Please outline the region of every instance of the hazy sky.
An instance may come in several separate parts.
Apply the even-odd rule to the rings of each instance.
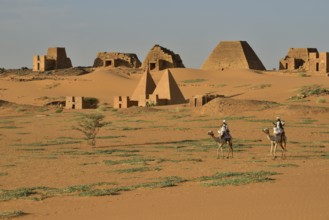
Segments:
[[[65,47],[68,55],[71,59],[74,66],[88,66],[92,65],[98,51],[136,53],[142,62],[150,49],[155,43],[172,50],[180,55],[186,67],[199,68],[218,43],[223,40],[245,40],[250,44],[267,69],[278,68],[279,59],[285,56],[290,47],[315,47],[320,51],[329,51],[329,0],[162,0],[18,0],[0,0],[0,67],[11,68],[32,67],[32,57],[36,54],[45,55],[48,47]]]

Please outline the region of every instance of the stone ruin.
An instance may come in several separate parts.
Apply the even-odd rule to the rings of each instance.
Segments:
[[[127,108],[133,106],[138,106],[142,107],[154,105],[161,105],[182,104],[186,102],[186,101],[174,78],[169,70],[167,69],[159,81],[157,86],[155,83],[150,73],[148,70],[146,70],[140,80],[136,88],[131,97],[127,96],[120,96],[114,97],[114,103],[113,108]]]
[[[197,108],[195,107],[200,107],[206,104],[212,100],[216,98],[220,97],[222,98],[226,96],[222,95],[211,95],[208,94],[204,95],[196,95],[192,97],[189,99],[189,103],[190,107],[192,107]]]
[[[285,70],[294,71],[294,70],[310,72],[316,72],[325,73],[329,72],[329,53],[327,52],[320,52],[315,48],[290,48],[286,57],[280,60],[279,67],[280,70]]]
[[[66,97],[65,108],[68,109],[84,109],[85,107],[84,97],[76,97],[72,96],[68,96]]]
[[[158,45],[154,45],[151,49],[144,60],[142,67],[143,70],[149,69],[151,71],[158,71],[163,70],[169,68],[185,68],[185,67],[182,60],[179,55],[170,50],[165,48]]]
[[[93,67],[123,67],[134,68],[138,68],[142,65],[136,54],[128,53],[108,52],[101,52],[97,53],[97,56],[94,62]]]
[[[262,70],[260,71],[266,70],[264,66],[256,54],[250,46],[246,41],[221,41],[212,52],[202,66],[201,69],[208,70],[215,70],[238,69],[245,69]]]
[[[66,99],[65,104],[65,108],[68,109],[92,109],[97,108],[97,106],[99,102],[97,98],[90,97],[72,96],[67,96]]]
[[[54,48],[48,48],[47,55],[37,55],[33,56],[33,71],[42,72],[50,70],[60,69],[71,68],[72,64],[70,58],[67,57],[66,53],[65,48],[56,47]]]

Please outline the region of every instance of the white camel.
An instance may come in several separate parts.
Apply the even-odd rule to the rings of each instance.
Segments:
[[[229,158],[231,152],[232,159],[233,157],[233,150],[232,137],[229,135],[225,135],[221,137],[220,136],[216,137],[213,132],[214,131],[208,131],[208,135],[209,135],[215,140],[218,145],[217,152],[217,159],[219,159],[219,150],[221,150],[221,154],[222,158],[224,158],[223,149],[224,144],[227,144],[229,148],[228,150],[228,154],[227,158]]]
[[[280,145],[282,149],[282,156],[281,154],[282,159],[285,159],[285,152],[287,151],[286,147],[287,137],[286,138],[285,134],[281,135],[277,135],[276,136],[275,131],[273,135],[271,135],[269,130],[268,128],[264,128],[262,131],[265,133],[268,139],[271,143],[271,147],[270,152],[272,155],[274,160],[276,157],[276,150],[278,145]]]

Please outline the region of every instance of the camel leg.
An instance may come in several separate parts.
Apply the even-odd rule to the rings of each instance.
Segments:
[[[277,143],[274,144],[272,155],[274,160],[276,157],[276,153]]]
[[[281,142],[280,145],[282,149],[282,154],[281,158],[284,159],[285,159],[285,148],[283,144]]]
[[[231,152],[232,157],[233,159],[233,148],[232,143],[233,142],[229,141],[227,143],[229,147],[229,148],[228,151],[229,149],[228,155],[228,159]]]
[[[217,149],[217,159],[219,159],[219,149],[221,152],[221,157],[224,158],[223,151],[223,147],[222,149],[223,144],[218,144],[219,147]]]
[[[271,142],[270,154],[273,155],[273,147],[274,145],[272,141]]]

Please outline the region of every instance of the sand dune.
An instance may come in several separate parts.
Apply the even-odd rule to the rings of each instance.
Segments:
[[[222,96],[199,108],[191,108],[186,105],[160,106],[145,108],[136,107],[117,110],[108,109],[68,110],[58,111],[55,106],[43,106],[47,103],[73,95],[99,98],[101,103],[112,103],[113,96],[132,94],[141,76],[139,70],[100,68],[91,73],[79,76],[52,75],[16,76],[0,76],[0,185],[0,212],[18,210],[29,213],[19,219],[202,219],[328,219],[329,185],[328,173],[329,137],[329,94],[313,95],[296,101],[288,99],[296,95],[301,87],[316,84],[329,89],[329,80],[325,75],[315,74],[308,77],[302,77],[295,73],[267,72],[244,70],[210,71],[191,69],[170,69],[186,100],[194,95],[217,94]],[[285,131],[288,137],[286,160],[279,158],[273,160],[269,153],[270,143],[260,129],[271,126],[276,115],[286,121]],[[101,129],[94,148],[87,145],[82,133],[71,128],[78,125],[80,112],[87,113],[102,113],[111,124]],[[208,130],[216,131],[224,118],[228,121],[233,138],[234,158],[216,160],[217,145],[207,134]],[[258,173],[270,172],[271,176],[252,183],[245,179],[240,180],[238,175],[248,173]],[[232,182],[226,186],[215,177],[229,173],[224,182]],[[157,84],[163,71],[150,73]]]

